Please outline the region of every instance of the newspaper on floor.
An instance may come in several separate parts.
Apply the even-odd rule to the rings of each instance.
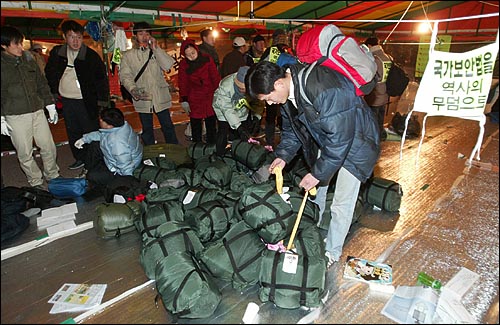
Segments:
[[[51,309],[50,314],[53,314],[67,312],[78,312],[91,309],[99,305],[103,298],[107,285],[108,284],[80,284],[66,283],[56,292],[48,302],[54,304],[53,308]]]
[[[381,312],[383,315],[400,324],[432,324],[439,297],[439,293],[435,290],[429,287],[417,286],[398,286],[389,300],[383,308]]]

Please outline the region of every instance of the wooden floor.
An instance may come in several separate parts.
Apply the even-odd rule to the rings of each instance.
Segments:
[[[385,213],[366,208],[360,219],[352,226],[342,256],[352,255],[391,262],[395,271],[394,280],[396,285],[414,285],[417,271],[423,270],[438,277],[445,283],[463,266],[481,275],[481,283],[465,296],[464,301],[468,311],[481,323],[498,323],[499,248],[498,229],[499,212],[498,195],[498,172],[465,167],[465,161],[459,154],[469,155],[478,133],[477,122],[451,118],[437,117],[428,119],[428,127],[417,170],[414,164],[419,140],[406,141],[403,151],[403,162],[399,160],[399,142],[386,141],[382,145],[382,155],[376,167],[375,175],[395,180],[403,186],[404,195],[400,213]],[[145,284],[148,280],[139,262],[141,244],[138,232],[127,233],[116,239],[103,240],[97,237],[93,228],[56,240],[21,254],[4,259],[5,250],[2,250],[1,305],[1,324],[38,324],[59,323],[71,319],[79,323],[158,324],[174,323],[174,319],[165,309],[160,300],[155,304],[156,289],[153,283],[91,315],[77,313],[49,314],[52,304],[46,303],[63,283],[102,283],[108,285],[103,301],[107,302],[136,287]],[[316,323],[394,323],[379,313],[389,297],[373,295],[363,285],[343,282],[341,262],[327,271],[327,287],[330,293],[327,301],[316,318]],[[220,283],[223,299],[212,317],[205,319],[179,319],[177,323],[240,323],[247,304],[252,301],[260,305],[260,323],[274,324],[296,323],[310,312],[302,309],[288,310],[279,308],[270,303],[259,302],[257,284],[240,293],[226,284]],[[498,124],[487,123],[481,161],[498,167]],[[92,221],[94,208],[102,199],[78,202],[77,226]],[[9,247],[31,242],[44,233],[31,226],[30,230]],[[9,169],[16,176],[16,160],[11,157],[2,157],[2,173]],[[68,154],[67,145],[57,148],[60,155]]]

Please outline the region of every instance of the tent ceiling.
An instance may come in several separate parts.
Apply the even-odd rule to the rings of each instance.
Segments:
[[[164,37],[178,37],[180,27],[184,27],[194,37],[198,37],[199,31],[207,27],[226,28],[230,30],[230,36],[254,34],[279,28],[291,30],[304,30],[315,24],[330,22],[362,38],[376,32],[383,40],[390,34],[388,41],[416,41],[420,35],[415,33],[418,20],[448,20],[440,22],[439,27],[440,33],[453,35],[454,40],[461,39],[467,41],[479,40],[494,41],[498,28],[498,1],[257,1],[65,1],[1,1],[1,23],[17,26],[30,38],[42,40],[61,39],[57,29],[64,19],[74,19],[84,24],[88,21],[99,21],[102,14],[106,15],[108,21],[129,30],[132,22],[147,21],[156,29],[155,33]],[[463,18],[480,16],[483,18],[465,19]]]

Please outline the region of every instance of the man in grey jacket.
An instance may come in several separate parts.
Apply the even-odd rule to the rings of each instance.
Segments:
[[[151,36],[150,32],[151,26],[145,22],[139,22],[134,24],[133,33],[135,37],[135,43],[132,49],[126,51],[123,55],[120,66],[119,73],[121,83],[130,93],[133,97],[133,102],[135,109],[139,114],[140,119],[142,126],[142,138],[144,145],[150,145],[155,144],[155,139],[153,127],[153,112],[158,118],[166,143],[178,144],[174,126],[171,119],[169,110],[172,105],[172,98],[170,93],[168,84],[165,79],[163,72],[169,70],[174,65],[175,60],[159,47],[155,38]],[[145,64],[148,64],[136,82],[135,79],[139,72]]]
[[[28,182],[32,187],[43,188],[43,176],[47,182],[59,176],[59,168],[56,162],[57,151],[44,111],[45,107],[49,114],[49,122],[55,124],[59,121],[53,98],[46,80],[32,55],[27,51],[23,51],[23,35],[16,27],[6,26],[1,26],[1,133],[10,137],[17,154],[21,168],[26,175]],[[34,147],[33,140],[39,148],[43,164],[43,175],[33,156]]]

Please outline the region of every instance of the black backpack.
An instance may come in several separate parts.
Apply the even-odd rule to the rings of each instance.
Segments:
[[[30,224],[29,218],[21,214],[21,213],[29,208],[29,200],[22,195],[21,189],[9,186],[1,189],[1,244],[3,245],[7,240],[16,238],[28,228]]]
[[[387,77],[386,84],[387,94],[390,96],[401,96],[405,89],[406,89],[409,82],[409,78],[405,71],[395,62],[392,62],[392,64]]]

